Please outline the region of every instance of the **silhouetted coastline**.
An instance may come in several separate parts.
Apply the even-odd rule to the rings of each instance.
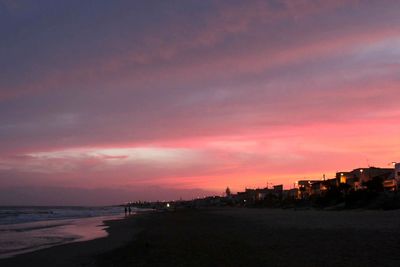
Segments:
[[[143,208],[151,208],[161,210],[172,210],[189,208],[222,207],[228,206],[232,207],[253,208],[286,208],[300,209],[309,208],[330,210],[353,209],[380,209],[387,210],[400,208],[400,195],[399,191],[400,179],[400,163],[393,162],[393,168],[380,168],[374,167],[362,168],[358,168],[348,172],[340,172],[336,173],[336,177],[328,179],[323,174],[323,179],[303,179],[295,182],[293,188],[285,189],[282,184],[272,186],[263,188],[246,188],[244,191],[233,194],[228,186],[226,189],[223,196],[214,196],[200,197],[190,200],[160,201],[153,202],[139,201],[132,203],[128,205]]]

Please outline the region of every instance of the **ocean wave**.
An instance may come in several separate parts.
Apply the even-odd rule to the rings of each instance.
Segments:
[[[67,243],[89,240],[102,237],[107,236],[103,222],[105,220],[122,218],[122,216],[119,215],[115,216],[104,216],[85,218],[76,218],[65,220],[52,220],[13,224],[8,224],[0,225],[0,258],[7,258],[19,254]]]
[[[119,207],[0,207],[0,225],[13,224],[40,221],[57,220],[79,218],[95,217],[102,216],[117,215],[122,213],[122,209]]]

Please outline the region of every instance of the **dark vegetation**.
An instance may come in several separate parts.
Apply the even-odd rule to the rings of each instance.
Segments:
[[[291,198],[283,198],[273,194],[267,195],[263,200],[249,200],[245,203],[236,203],[235,201],[227,199],[223,204],[229,206],[240,206],[250,208],[310,208],[339,210],[342,209],[382,209],[386,210],[395,209],[400,209],[400,193],[397,191],[384,191],[381,180],[377,178],[364,183],[364,189],[355,191],[347,184],[340,184],[337,186],[331,186],[325,191],[318,195],[314,195],[303,197],[299,199]]]
[[[341,184],[337,187],[331,187],[323,194],[310,198],[310,203],[317,208],[323,208],[336,207],[346,209],[355,209],[359,208],[374,209],[400,209],[400,194],[396,191],[384,191],[381,178],[375,178],[364,183],[365,190],[351,190],[349,186],[345,184]]]

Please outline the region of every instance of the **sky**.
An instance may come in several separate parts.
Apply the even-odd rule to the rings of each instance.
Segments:
[[[102,205],[137,200],[189,199],[222,193],[228,185],[234,191],[281,184],[290,189],[298,179],[317,179],[334,177],[335,173],[368,166],[387,167],[390,162],[400,161],[400,0],[290,0],[238,1],[180,0],[106,1],[0,0],[0,205]]]

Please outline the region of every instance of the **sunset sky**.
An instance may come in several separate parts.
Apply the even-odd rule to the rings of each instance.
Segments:
[[[369,166],[386,167],[391,162],[400,160],[400,0],[352,0],[182,1],[34,1],[0,0],[0,204],[113,204],[131,200],[156,200],[186,198],[222,193],[228,185],[235,193],[245,188],[281,184],[290,189],[296,180],[305,178],[320,179],[324,173],[329,178],[339,171]]]

